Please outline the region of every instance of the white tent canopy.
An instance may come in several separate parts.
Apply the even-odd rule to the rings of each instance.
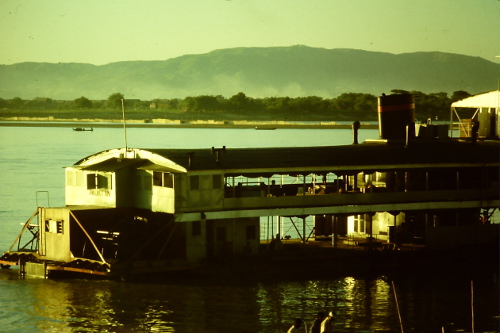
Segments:
[[[454,108],[456,107],[463,108],[496,108],[500,107],[500,90],[495,90],[497,91],[493,91],[473,96],[455,102],[450,105]]]

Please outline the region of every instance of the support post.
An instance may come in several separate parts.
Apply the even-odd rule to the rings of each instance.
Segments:
[[[332,247],[337,248],[338,244],[338,237],[337,226],[337,222],[338,220],[337,215],[331,215],[332,223]]]
[[[302,241],[305,246],[306,242],[306,217],[304,217],[302,218],[303,222],[303,226]]]

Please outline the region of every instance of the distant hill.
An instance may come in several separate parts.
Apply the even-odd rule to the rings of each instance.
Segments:
[[[10,65],[0,65],[0,98],[20,97],[26,99],[41,97],[70,100],[83,96],[92,99],[105,99],[114,92],[123,93],[127,99],[137,98],[142,100],[207,95],[221,95],[229,97],[241,91],[252,98],[278,96],[319,96],[330,99],[346,92],[370,93],[376,95],[395,89],[416,90],[426,93],[439,92],[451,93],[458,90],[464,90],[473,94],[496,89],[500,71],[500,65],[481,58],[440,52],[420,52],[395,55],[395,54],[348,49],[326,49],[301,46],[286,47],[221,49],[206,54],[188,55],[162,61],[138,61],[120,62],[99,66],[77,63],[22,63]]]

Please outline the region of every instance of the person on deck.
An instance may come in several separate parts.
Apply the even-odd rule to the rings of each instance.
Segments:
[[[312,325],[309,333],[321,333],[321,325],[323,321],[327,316],[325,312],[318,312],[318,313],[315,320]]]
[[[298,318],[296,318],[294,323],[287,332],[288,333],[307,333],[307,326],[303,321],[302,319]]]
[[[332,333],[333,319],[333,313],[331,312],[329,312],[328,316],[325,318],[321,324],[320,332],[323,333]]]

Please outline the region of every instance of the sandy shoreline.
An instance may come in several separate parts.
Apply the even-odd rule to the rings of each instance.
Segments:
[[[269,122],[224,122],[200,121],[177,123],[173,122],[169,123],[147,123],[143,121],[137,121],[131,120],[126,122],[127,128],[233,128],[265,130],[282,129],[352,129],[352,124],[337,124],[333,122],[327,123],[305,123]],[[94,128],[112,128],[123,127],[123,123],[115,121],[97,120],[90,121],[69,119],[69,120],[58,119],[42,120],[38,119],[34,120],[13,120],[0,118],[0,126],[25,127],[43,127]],[[378,128],[376,124],[368,123],[361,123],[362,128]]]

